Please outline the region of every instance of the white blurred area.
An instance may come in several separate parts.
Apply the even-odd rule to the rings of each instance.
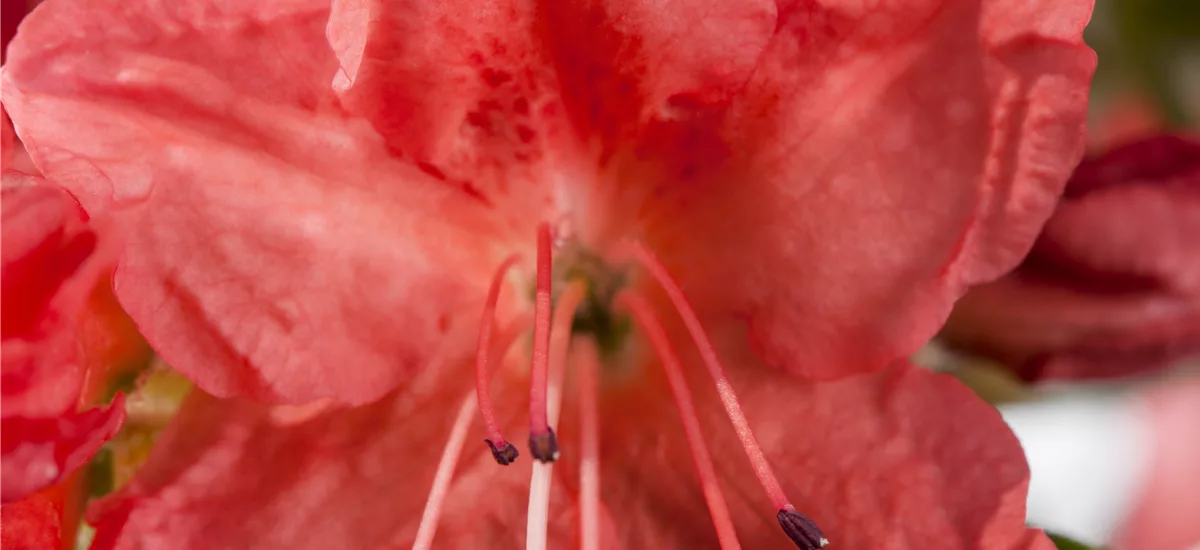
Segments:
[[[1022,444],[1031,469],[1031,481],[1027,504],[1027,520],[1031,524],[1093,546],[1104,546],[1112,543],[1123,520],[1130,515],[1142,488],[1146,483],[1151,465],[1153,440],[1149,422],[1149,414],[1138,401],[1110,390],[1083,389],[1068,391],[1041,400],[1000,405],[1001,413]]]
[[[1156,441],[1153,396],[1163,388],[1200,381],[1200,360],[1187,360],[1160,374],[1116,380],[1045,383],[1032,388],[1020,382],[998,363],[949,351],[934,342],[911,358],[918,364],[956,376],[985,399],[995,404],[1023,447],[1031,470],[1027,507],[1027,523],[1094,547],[1116,550],[1143,550],[1134,543],[1119,544],[1123,529],[1142,501],[1159,458],[1160,443]],[[1194,432],[1177,435],[1200,440],[1200,417],[1195,418]],[[1189,546],[1174,547],[1170,550],[1200,550],[1200,536]],[[1200,524],[1200,516],[1189,523]]]

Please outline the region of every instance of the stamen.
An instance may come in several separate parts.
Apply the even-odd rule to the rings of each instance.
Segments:
[[[742,410],[741,406],[710,341],[691,306],[679,286],[671,277],[661,262],[647,249],[639,243],[630,241],[625,243],[623,251],[628,251],[640,262],[664,290],[678,312],[697,347],[701,357],[715,385],[723,405],[759,480],[766,493],[779,513],[795,511],[773,472]]]
[[[421,519],[413,546],[413,550],[427,550],[431,547],[446,496],[472,420],[476,411],[476,397],[472,394],[468,394],[463,401],[453,425],[447,442],[438,465],[430,492]]]
[[[519,256],[515,254],[506,259],[496,271],[490,285],[480,323],[480,328],[476,354],[476,393],[479,410],[484,421],[488,437],[485,441],[491,450],[496,461],[503,466],[513,462],[519,454],[516,448],[505,440],[501,430],[490,395],[489,353],[494,315],[501,285],[507,272],[517,261]]]
[[[779,523],[789,538],[802,550],[817,550],[826,546],[829,542],[814,522],[806,516],[792,509],[786,509],[778,511],[777,518]]]
[[[547,420],[547,379],[549,344],[551,330],[551,286],[552,282],[551,257],[551,238],[549,224],[543,223],[538,226],[538,239],[535,312],[531,374],[530,401],[530,441],[531,453],[538,461],[547,462],[557,460],[559,452],[555,435]]]
[[[412,550],[428,550],[431,546],[456,466],[461,454],[473,417],[476,412],[477,400],[475,393],[471,392],[465,396],[451,429],[450,435],[442,453],[421,519]],[[517,340],[529,320],[526,316],[512,322],[502,330],[500,338],[492,350],[502,361],[507,352]]]
[[[600,550],[600,503],[598,382],[599,358],[595,343],[592,339],[581,339],[576,342],[579,350],[575,367],[578,372],[580,429],[581,433],[580,454],[580,478],[581,550]]]
[[[682,373],[682,368],[665,332],[649,304],[639,296],[622,290],[615,299],[616,305],[629,311],[650,340],[658,355],[665,372],[684,426],[684,431],[687,438],[712,520],[717,533],[722,550],[739,549],[740,545],[718,480],[712,460],[705,443],[693,402],[692,396]]]
[[[553,313],[553,326],[550,334],[547,358],[549,365],[549,378],[547,386],[547,430],[552,425],[556,426],[561,408],[561,393],[571,339],[571,326],[576,312],[586,293],[586,285],[581,281],[572,281],[562,293]],[[546,545],[549,509],[549,501],[553,468],[553,461],[534,462],[531,476],[529,502],[527,516],[527,549],[544,549]]]

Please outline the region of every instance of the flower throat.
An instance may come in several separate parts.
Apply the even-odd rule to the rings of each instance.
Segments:
[[[564,243],[557,262],[552,257],[553,240],[548,223],[540,224],[537,231],[537,269],[534,302],[532,356],[530,374],[530,453],[536,461],[531,482],[527,531],[527,549],[543,550],[546,539],[551,466],[561,454],[552,424],[556,423],[562,376],[571,344],[586,352],[572,357],[579,375],[581,433],[580,464],[581,547],[585,550],[599,549],[601,504],[599,492],[599,422],[596,378],[601,359],[616,356],[636,325],[651,343],[666,374],[681,419],[709,512],[722,550],[741,549],[678,357],[651,304],[627,286],[630,274],[625,266],[640,265],[664,290],[686,326],[715,385],[721,401],[755,473],[774,508],[779,526],[798,548],[808,550],[823,548],[829,543],[815,523],[791,504],[761,449],[722,366],[691,305],[658,259],[641,244],[627,240],[615,249],[610,262],[572,243]],[[470,420],[469,412],[476,403],[487,433],[486,443],[499,465],[511,465],[521,453],[503,435],[490,395],[491,354],[502,355],[519,333],[519,326],[501,331],[500,345],[493,346],[492,335],[498,294],[507,273],[520,259],[515,255],[506,258],[494,273],[484,305],[476,354],[476,386],[474,395],[465,400],[440,463],[414,548],[428,548]],[[555,289],[552,267],[555,263],[566,272]]]

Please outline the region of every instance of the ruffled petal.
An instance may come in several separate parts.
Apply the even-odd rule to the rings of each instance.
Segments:
[[[902,363],[875,374],[848,377],[834,382],[806,383],[767,367],[745,367],[750,361],[730,371],[731,381],[759,441],[795,507],[813,518],[836,548],[851,550],[921,548],[1017,549],[1053,547],[1041,532],[1024,527],[1024,507],[1029,473],[1020,446],[997,412],[953,379]],[[604,412],[605,436],[602,440],[605,502],[613,512],[624,548],[714,547],[716,541],[677,415],[669,400],[661,398],[639,402],[620,402]],[[774,511],[760,487],[703,368],[696,363],[689,376],[708,442],[743,548],[794,548],[775,523]]]
[[[97,246],[97,234],[85,221],[77,203],[61,189],[39,178],[6,172],[4,176],[3,205],[3,225],[2,278],[0,284],[3,306],[0,334],[3,339],[3,416],[50,417],[74,408],[84,373],[76,337],[76,323],[88,295],[99,280],[105,259],[93,256]]]
[[[3,385],[2,432],[3,478],[0,499],[7,503],[59,482],[89,459],[114,434],[125,417],[120,399],[106,407],[77,411],[78,406],[92,404],[91,399],[81,401],[81,391],[90,360],[82,334],[106,335],[103,325],[88,329],[86,320],[92,313],[89,300],[97,286],[105,283],[112,256],[110,233],[101,239],[73,198],[56,186],[40,178],[4,172],[3,215],[0,291],[2,302],[2,369]]]
[[[5,417],[2,421],[3,482],[1,500],[9,502],[59,482],[86,463],[104,444],[115,435],[125,419],[124,396],[119,394],[108,406],[88,409],[82,412],[69,412],[55,418],[37,418]]]
[[[1080,39],[1092,5],[1086,1],[1031,3],[1015,8],[1008,1],[868,3],[827,1],[787,3],[780,8],[776,32],[744,90],[726,106],[684,102],[674,118],[687,122],[649,158],[670,176],[658,187],[648,240],[665,254],[686,289],[704,308],[749,318],[752,335],[767,361],[809,376],[828,377],[877,368],[920,347],[936,330],[966,287],[1006,272],[1026,254],[1083,149],[1083,124],[1095,55]]]
[[[343,114],[328,83],[338,66],[324,35],[329,5],[319,0],[255,3],[155,1],[65,0],[48,4],[25,20],[4,75],[4,100],[31,155],[46,175],[70,188],[92,214],[104,213],[138,226],[128,241],[114,280],[117,296],[157,352],[213,395],[248,395],[264,400],[302,402],[324,397],[356,404],[378,399],[424,363],[464,306],[478,304],[489,272],[510,249],[503,244],[510,228],[500,225],[486,204],[439,180],[394,160],[367,123]]]

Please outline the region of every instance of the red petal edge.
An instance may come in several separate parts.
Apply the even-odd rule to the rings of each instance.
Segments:
[[[2,427],[3,477],[0,499],[9,502],[59,482],[72,472],[85,464],[119,429],[125,419],[124,396],[120,394],[107,406],[94,408],[78,413],[68,413],[56,418],[31,418],[7,417],[0,421]]]
[[[261,400],[302,403],[325,397],[356,404],[374,401],[426,365],[460,315],[481,301],[487,274],[511,248],[502,249],[510,230],[482,203],[413,166],[396,161],[366,122],[345,114],[329,85],[337,65],[324,34],[330,5],[324,0],[293,0],[263,4],[89,0],[51,1],[25,19],[4,74],[4,100],[31,155],[46,175],[70,189],[93,216],[110,215],[138,226],[125,244],[113,284],[118,298],[158,353],[202,388],[219,395],[250,395]]]

